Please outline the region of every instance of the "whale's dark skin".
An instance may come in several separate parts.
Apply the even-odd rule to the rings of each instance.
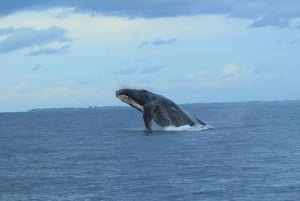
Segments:
[[[143,113],[143,117],[145,126],[145,132],[151,132],[151,121],[153,120],[159,125],[163,127],[169,126],[173,126],[177,127],[187,125],[193,126],[197,124],[200,125],[206,125],[206,123],[196,118],[192,117],[188,114],[176,104],[172,101],[163,96],[151,92],[146,90],[128,89],[121,89],[116,92],[116,97],[122,101],[130,105]]]

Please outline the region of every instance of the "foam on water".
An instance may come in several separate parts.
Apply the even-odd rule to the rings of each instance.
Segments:
[[[162,130],[165,131],[194,131],[192,132],[197,131],[201,131],[206,130],[213,129],[213,127],[208,125],[202,126],[204,125],[197,125],[193,126],[187,125],[183,125],[185,126],[174,127],[176,126],[171,126],[163,127]]]

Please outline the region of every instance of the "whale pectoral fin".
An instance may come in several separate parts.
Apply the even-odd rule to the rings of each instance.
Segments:
[[[197,121],[199,123],[204,126],[206,125],[206,123],[195,117],[194,117]]]
[[[144,118],[145,131],[149,132],[153,131],[151,129],[152,113],[152,109],[151,106],[147,105],[144,107],[143,120]]]

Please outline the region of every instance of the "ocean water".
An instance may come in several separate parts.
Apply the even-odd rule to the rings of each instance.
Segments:
[[[69,111],[67,110],[26,112],[22,113],[0,113],[0,200],[7,201],[47,200],[51,201],[64,200],[142,201],[154,200],[174,201],[178,200],[191,201],[227,201],[243,200],[276,201],[293,201],[300,200],[300,102],[270,102],[184,105],[185,110],[209,123],[214,129],[191,128],[187,127],[162,129],[155,127],[154,132],[148,135],[143,132],[142,114],[130,107],[118,107]]]

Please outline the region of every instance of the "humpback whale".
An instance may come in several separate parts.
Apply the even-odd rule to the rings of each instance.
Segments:
[[[121,89],[116,91],[116,97],[120,99],[123,102],[128,104],[143,113],[143,117],[145,128],[145,132],[151,132],[151,123],[153,119],[160,127],[173,126],[177,127],[187,125],[193,126],[196,125],[206,125],[206,123],[202,121],[195,117],[191,116],[176,104],[172,101],[165,97],[161,95],[153,93],[149,91],[142,89],[141,90],[135,89]]]

